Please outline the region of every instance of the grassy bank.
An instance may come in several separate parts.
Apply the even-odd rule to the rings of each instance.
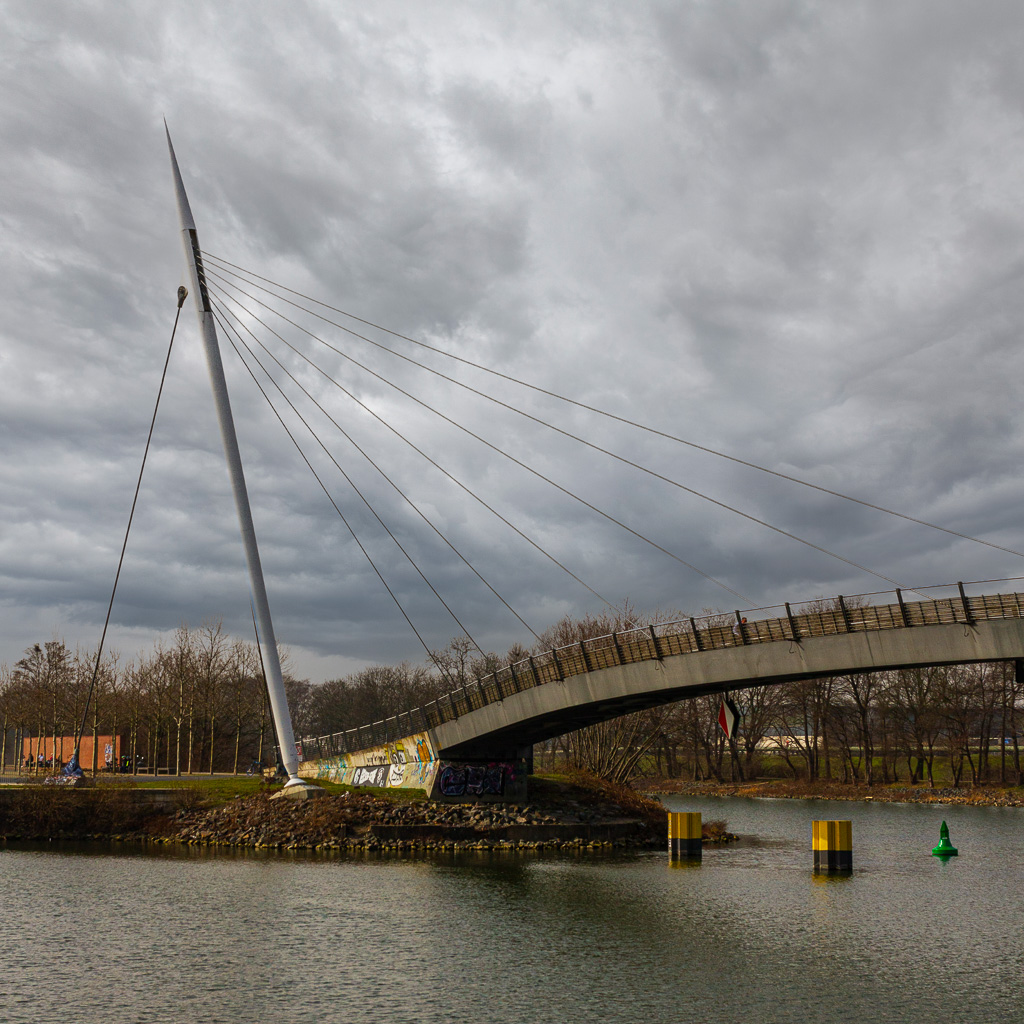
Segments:
[[[169,780],[152,780],[136,783],[135,787],[141,790],[176,791],[189,792],[200,796],[210,806],[215,806],[236,798],[253,796],[263,793],[272,794],[284,788],[280,783],[268,784],[257,778],[242,776],[235,777],[195,778],[176,778]],[[326,793],[336,795],[347,793],[368,793],[394,803],[412,802],[426,799],[423,790],[355,787],[317,779],[312,784]],[[109,783],[99,783],[103,787]]]

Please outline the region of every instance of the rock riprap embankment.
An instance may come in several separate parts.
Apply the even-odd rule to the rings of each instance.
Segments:
[[[660,842],[662,837],[646,822],[627,815],[622,808],[614,804],[599,808],[568,799],[555,806],[488,804],[483,805],[441,804],[422,801],[399,804],[367,794],[325,795],[309,801],[271,800],[265,795],[237,799],[212,810],[181,810],[163,822],[151,837],[157,841],[198,845],[301,849],[418,848],[567,847],[645,846]]]

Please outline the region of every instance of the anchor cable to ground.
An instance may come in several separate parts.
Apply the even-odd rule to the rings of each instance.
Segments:
[[[72,756],[65,769],[72,768],[72,775],[80,768],[79,761],[80,745],[101,664],[102,655],[118,584],[123,565],[132,524],[140,492],[141,486],[170,360],[181,310],[188,293],[186,286],[179,286],[177,293],[177,307],[166,356],[161,376],[127,524],[103,627],[97,651],[95,663],[86,698],[81,722],[76,733]]]

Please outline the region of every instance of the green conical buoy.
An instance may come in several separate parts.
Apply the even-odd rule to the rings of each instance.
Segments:
[[[940,839],[939,843],[932,851],[932,856],[943,858],[957,856],[958,852],[957,848],[953,847],[949,839],[949,831],[946,822],[943,820],[940,830]]]

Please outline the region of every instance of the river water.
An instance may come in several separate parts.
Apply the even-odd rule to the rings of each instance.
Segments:
[[[928,1022],[1024,1022],[1024,810],[769,800],[664,798],[667,807],[722,819],[744,839],[736,846],[707,850],[700,866],[670,866],[664,853],[605,858],[507,854],[398,858],[179,851],[156,854],[103,846],[0,846],[0,1021],[10,1024],[59,1022],[409,1022]],[[854,874],[844,878],[813,877],[809,838],[812,818],[853,818]],[[960,856],[944,864],[929,855],[944,817]]]

